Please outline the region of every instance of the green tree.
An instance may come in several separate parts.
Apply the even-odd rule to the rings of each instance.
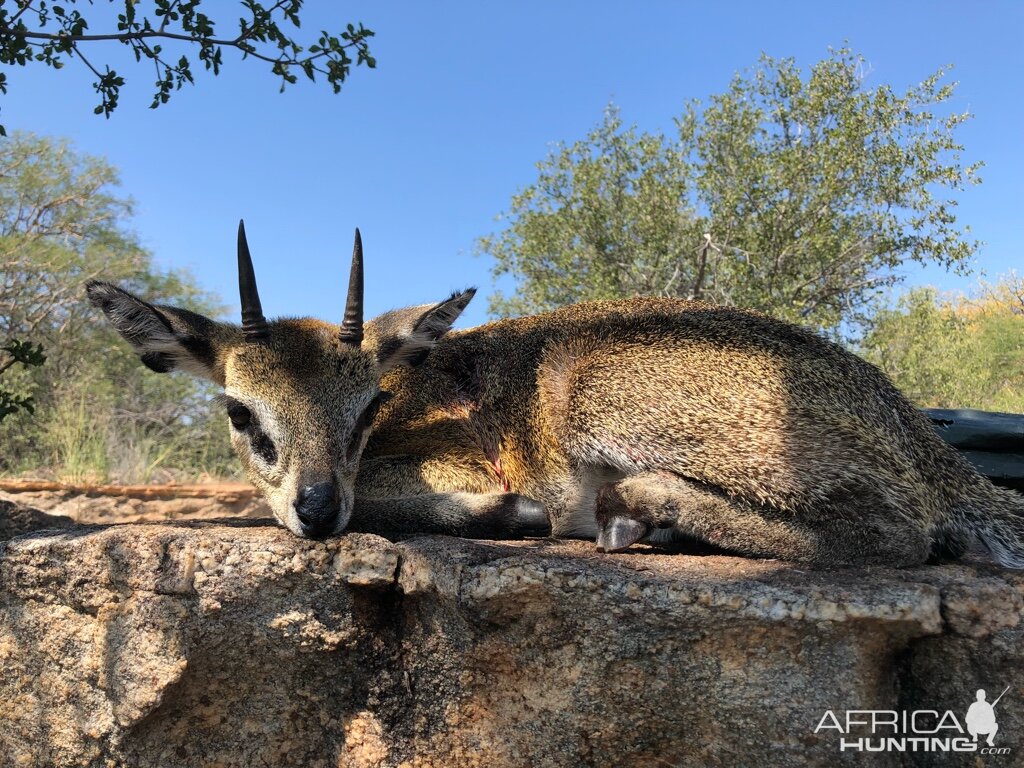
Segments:
[[[36,368],[10,367],[2,373],[4,385],[12,397],[27,398],[35,405],[36,419],[21,411],[11,414],[0,431],[0,471],[48,466],[61,476],[144,480],[160,467],[170,467],[190,475],[202,470],[230,472],[229,451],[219,418],[213,419],[210,403],[211,389],[185,376],[150,376],[85,300],[84,283],[95,276],[117,281],[150,298],[171,301],[208,314],[218,315],[221,308],[184,273],[159,271],[128,228],[132,203],[119,194],[117,172],[104,160],[79,154],[65,142],[16,133],[0,143],[0,348],[14,339],[32,338],[46,349],[46,364]]]
[[[1024,280],[1011,274],[992,285],[983,284],[974,297],[945,297],[932,287],[916,288],[901,296],[894,307],[882,310],[875,317],[871,331],[863,338],[859,351],[862,355],[883,369],[914,402],[923,407],[969,407],[1008,412],[1024,412]]]
[[[963,165],[956,130],[970,115],[950,111],[948,103],[955,89],[941,70],[900,95],[887,85],[867,87],[863,58],[841,48],[803,73],[793,60],[762,56],[754,70],[736,76],[727,92],[713,97],[705,108],[692,102],[677,119],[675,138],[624,127],[615,108],[584,140],[558,148],[538,165],[538,180],[514,196],[502,231],[478,241],[479,251],[494,258],[493,276],[512,275],[518,284],[515,297],[493,296],[491,310],[497,316],[539,311],[573,301],[641,294],[699,298],[762,310],[777,316],[831,330],[866,319],[879,297],[901,280],[897,268],[908,260],[962,269],[977,245],[955,221],[955,193],[978,180],[979,164]]]
[[[269,65],[271,73],[281,79],[281,89],[296,82],[300,73],[314,81],[319,73],[337,94],[350,72],[355,55],[355,64],[376,67],[367,42],[374,33],[361,25],[348,24],[341,32],[321,31],[312,41],[300,42],[289,29],[300,27],[303,0],[277,0],[270,4],[246,0],[235,3],[235,10],[199,0],[107,0],[115,13],[107,15],[90,0],[85,15],[78,8],[79,0],[52,1],[0,0],[0,65],[17,66],[39,63],[59,69],[70,59],[77,59],[96,76],[93,86],[100,99],[94,111],[108,117],[116,109],[124,77],[107,64],[95,64],[84,52],[99,43],[117,41],[128,47],[138,63],[144,59],[153,64],[156,77],[152,109],[168,101],[173,91],[194,82],[190,51],[206,70],[219,75],[225,48],[239,51],[243,59],[253,59]],[[7,74],[0,72],[0,92],[7,93]],[[102,31],[93,32],[95,23]],[[233,27],[235,32],[220,33]]]
[[[602,122],[583,140],[560,149],[539,165],[540,179],[512,199],[510,226],[498,236],[481,238],[478,249],[496,258],[495,276],[511,272],[519,279],[520,289],[516,296],[504,297],[499,293],[491,299],[491,311],[502,316],[530,313],[573,302],[637,295],[685,295],[693,289],[693,253],[700,241],[700,223],[687,203],[693,176],[687,158],[663,138],[623,127],[618,110],[609,106]]]

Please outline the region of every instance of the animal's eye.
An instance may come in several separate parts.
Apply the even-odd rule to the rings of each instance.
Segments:
[[[251,411],[243,405],[236,403],[228,407],[228,415],[231,422],[234,427],[239,430],[243,430],[250,424],[252,417]]]

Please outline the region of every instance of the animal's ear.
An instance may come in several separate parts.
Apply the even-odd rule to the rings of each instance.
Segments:
[[[374,350],[382,370],[387,370],[399,365],[414,367],[422,363],[436,343],[451,327],[476,293],[475,287],[455,293],[447,299],[434,305],[426,305],[395,310],[383,314],[368,323],[366,328],[367,346]]]
[[[114,327],[129,344],[147,367],[158,373],[181,369],[219,384],[224,385],[224,352],[240,333],[234,326],[219,323],[187,310],[148,303],[112,284],[99,281],[89,281],[86,286],[88,298],[93,305],[101,309]]]

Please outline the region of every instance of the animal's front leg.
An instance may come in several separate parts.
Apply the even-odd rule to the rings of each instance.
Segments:
[[[477,538],[513,538],[525,535],[544,536],[550,533],[551,527],[543,504],[527,496],[495,490],[493,479],[469,462],[450,462],[413,456],[385,456],[365,460],[357,478],[355,507],[349,530],[376,533],[421,533],[444,534]]]
[[[414,533],[451,535],[472,538],[498,539],[548,535],[551,529],[544,507],[541,503],[525,496],[509,493],[476,494],[468,493],[446,493],[387,498],[362,498],[357,495],[349,530],[381,534],[405,534]]]

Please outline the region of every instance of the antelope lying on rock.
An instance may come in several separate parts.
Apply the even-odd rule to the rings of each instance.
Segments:
[[[468,330],[448,332],[475,292],[471,289],[437,303],[388,312],[364,324],[362,247],[357,230],[344,322],[339,326],[312,319],[264,320],[244,231],[240,225],[238,244],[242,326],[217,322],[183,309],[149,304],[106,282],[89,282],[88,294],[152,371],[181,368],[220,384],[234,447],[251,481],[264,493],[278,520],[298,536],[320,538],[351,529],[375,532],[431,532],[483,537],[536,533],[596,537],[600,548],[616,552],[664,527],[746,555],[824,564],[852,563],[917,564],[932,555],[957,555],[977,536],[1003,565],[1024,568],[1024,499],[977,474],[875,367],[807,330],[751,312],[688,301],[647,298],[573,305],[537,316],[498,321]]]

